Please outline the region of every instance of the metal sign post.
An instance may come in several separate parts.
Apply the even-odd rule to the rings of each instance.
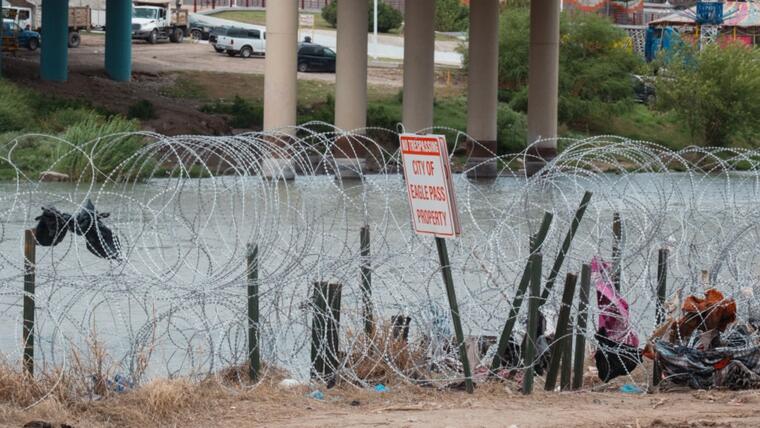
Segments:
[[[474,389],[470,364],[468,359],[464,336],[445,238],[452,238],[460,236],[461,228],[455,198],[446,141],[444,136],[431,135],[402,134],[400,137],[404,174],[414,230],[417,234],[434,236],[441,266],[441,271],[448,299],[460,357],[464,373],[467,392],[473,393]]]

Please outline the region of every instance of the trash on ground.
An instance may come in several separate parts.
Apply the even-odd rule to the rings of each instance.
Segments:
[[[642,389],[635,385],[634,384],[626,383],[619,388],[620,392],[632,394],[640,394],[643,392]]]

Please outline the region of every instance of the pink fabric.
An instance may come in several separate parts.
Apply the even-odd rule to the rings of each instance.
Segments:
[[[632,330],[629,323],[629,307],[627,301],[617,293],[610,279],[610,272],[611,268],[610,264],[594,257],[591,264],[592,278],[595,284],[597,293],[597,301],[600,312],[598,320],[598,330],[604,329],[608,338],[615,342],[625,344],[634,347],[638,347],[639,343],[638,337]]]

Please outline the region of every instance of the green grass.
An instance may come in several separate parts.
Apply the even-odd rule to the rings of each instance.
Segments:
[[[20,87],[8,81],[0,81],[0,131],[0,180],[8,180],[22,174],[35,181],[41,172],[50,169],[69,174],[72,179],[84,178],[92,174],[81,154],[76,148],[88,151],[93,147],[93,141],[106,135],[139,130],[138,122],[91,107],[86,103],[55,98]],[[96,163],[103,173],[108,174],[133,154],[143,144],[141,139],[132,138],[100,142],[94,156]],[[34,133],[43,133],[62,138],[73,145],[63,143],[53,138],[20,136]],[[102,174],[97,179],[105,178]]]
[[[245,23],[266,26],[266,12],[262,10],[260,11],[223,11],[209,15],[217,18]],[[310,13],[315,16],[315,29],[332,29],[332,27],[323,19],[319,13]]]
[[[618,135],[632,139],[648,141],[664,145],[672,149],[677,150],[692,144],[688,131],[681,125],[677,121],[673,114],[655,111],[642,104],[636,104],[631,111],[616,117],[602,125],[595,125],[597,133],[602,133]]]
[[[178,73],[173,85],[162,88],[161,93],[162,95],[174,98],[182,99],[205,100],[208,98],[205,90],[201,85],[184,73]]]

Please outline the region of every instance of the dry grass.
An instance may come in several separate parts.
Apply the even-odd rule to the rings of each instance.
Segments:
[[[346,366],[351,368],[357,379],[365,382],[388,383],[398,383],[403,378],[420,378],[420,368],[425,366],[425,356],[426,348],[420,344],[409,344],[400,337],[394,337],[392,323],[383,321],[370,336],[363,332],[357,333],[349,329],[347,333],[347,341],[353,345],[347,357]]]

